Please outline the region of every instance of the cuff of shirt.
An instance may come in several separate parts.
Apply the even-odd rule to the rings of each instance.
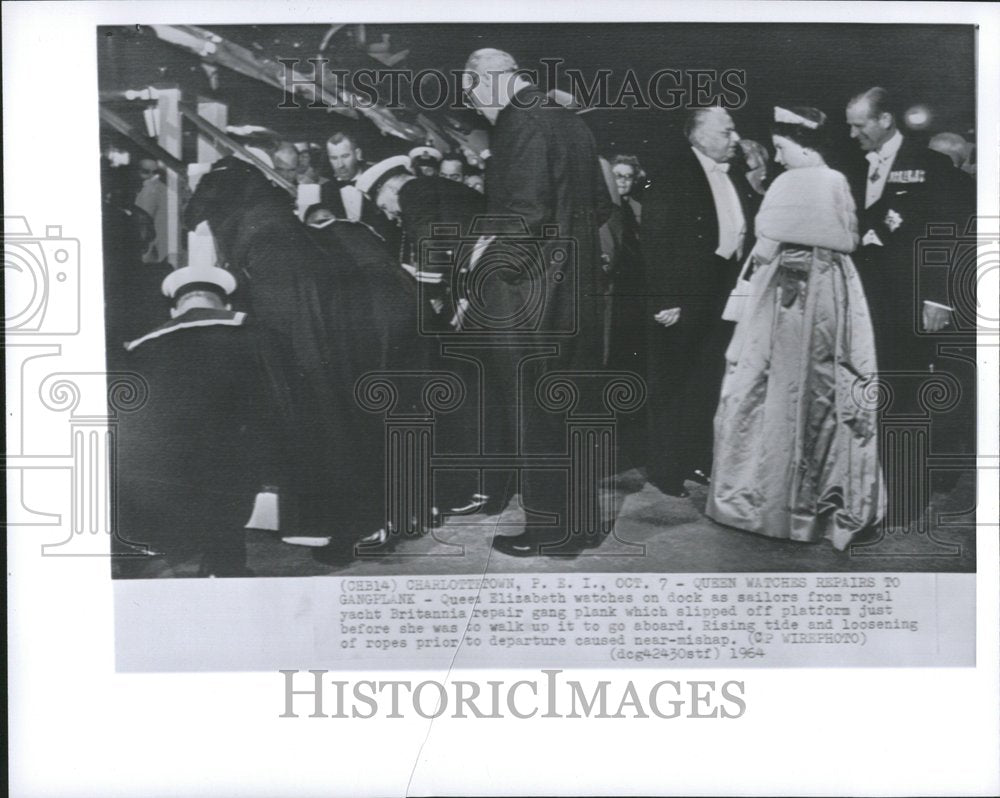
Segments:
[[[954,312],[954,308],[935,302],[927,300],[924,300],[924,305],[942,309],[950,312]]]

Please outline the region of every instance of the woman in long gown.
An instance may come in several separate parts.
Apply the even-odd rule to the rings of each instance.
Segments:
[[[767,191],[755,223],[758,241],[752,254],[755,265],[746,302],[727,354],[727,370],[715,419],[714,469],[706,513],[720,523],[767,536],[811,543],[827,537],[839,551],[861,530],[877,522],[883,513],[883,484],[878,459],[878,425],[869,382],[876,370],[872,325],[860,282],[850,256],[858,241],[855,207],[844,175],[827,167],[821,152],[826,116],[813,108],[776,109],[773,136],[777,162],[787,167]]]

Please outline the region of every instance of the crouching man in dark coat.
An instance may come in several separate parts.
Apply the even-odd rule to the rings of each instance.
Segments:
[[[384,425],[379,417],[360,406],[354,387],[365,374],[381,366],[381,358],[397,335],[379,306],[378,276],[365,272],[352,257],[335,263],[289,208],[288,195],[272,185],[255,167],[234,158],[223,158],[202,177],[184,212],[189,230],[207,220],[220,261],[240,277],[252,317],[278,339],[285,354],[294,419],[288,448],[294,452],[289,479],[298,513],[282,515],[283,541],[320,548],[336,560],[360,552],[354,545],[361,541],[366,554],[388,539],[388,521],[385,516]]]
[[[419,176],[407,156],[393,156],[372,166],[359,177],[356,184],[403,233],[396,272],[411,275],[417,296],[414,309],[418,315],[412,333],[425,343],[427,368],[457,375],[471,395],[459,408],[438,421],[435,450],[452,455],[480,452],[480,436],[490,434],[490,429],[482,430],[479,415],[480,405],[485,406],[480,374],[494,371],[486,362],[491,353],[480,348],[473,355],[482,369],[470,368],[471,349],[462,346],[451,323],[457,316],[452,290],[456,284],[455,261],[459,245],[471,235],[473,224],[485,211],[485,197],[462,183],[436,176]],[[478,510],[501,511],[502,487],[489,471],[482,479],[471,469],[438,469],[434,478],[436,508],[440,515],[466,515]],[[416,148],[412,156],[428,148]],[[490,493],[496,501],[489,505]]]
[[[245,313],[230,310],[225,298],[237,287],[233,274],[213,266],[190,266],[172,272],[163,282],[163,293],[173,299],[172,320],[127,344],[125,367],[146,382],[147,402],[135,412],[121,415],[116,473],[120,538],[148,545],[150,552],[163,554],[171,567],[200,556],[199,576],[248,576],[244,530],[260,486],[281,483],[281,441],[287,403],[277,357],[265,332],[250,323]]]

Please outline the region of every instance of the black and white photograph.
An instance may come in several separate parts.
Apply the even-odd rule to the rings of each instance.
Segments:
[[[17,777],[18,795],[515,794],[989,794],[997,785],[997,261],[996,13],[986,4],[954,4],[954,15],[915,4],[779,3],[597,7],[512,8],[509,18],[484,21],[452,7],[149,3],[5,4],[5,296],[9,590],[20,585],[11,612],[40,612],[62,651],[93,651],[95,683],[114,715],[104,746],[154,721],[139,709],[153,679],[166,686],[152,702],[170,726],[124,743],[121,784],[40,773],[34,742]],[[592,725],[616,719],[644,763],[624,783],[598,761],[567,769]],[[23,715],[42,687],[26,616],[12,615],[12,673],[31,685],[12,706],[16,732],[45,733],[51,722]],[[858,771],[811,767],[808,735],[823,729],[825,711],[858,759]],[[776,731],[808,722],[785,776],[760,768]],[[677,745],[679,780],[657,778],[651,738]],[[921,737],[877,753],[873,735],[882,719]],[[928,740],[966,713],[977,740]],[[946,752],[964,758],[964,776],[927,775]],[[728,775],[695,739],[736,757]],[[113,764],[89,742],[70,761]],[[41,41],[74,59],[70,71],[51,64]],[[479,775],[453,773],[455,754],[486,769]],[[316,757],[324,744],[340,746],[326,774]],[[494,755],[470,747],[485,722]],[[185,695],[198,682],[220,703]]]
[[[636,25],[357,25],[105,27],[98,30],[106,341],[109,374],[136,375],[117,422],[117,578],[291,576],[520,570],[529,558],[569,571],[974,571],[976,246],[975,30],[972,26]]]

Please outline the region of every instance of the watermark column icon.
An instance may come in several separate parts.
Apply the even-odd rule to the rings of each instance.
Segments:
[[[465,400],[466,392],[462,381],[453,373],[432,371],[393,371],[389,372],[373,372],[362,376],[355,386],[355,398],[359,406],[367,412],[383,414],[385,458],[385,517],[391,525],[393,534],[416,536],[431,526],[433,499],[433,473],[431,468],[435,436],[435,414],[455,409]]]
[[[550,372],[540,379],[535,388],[536,397],[541,407],[550,412],[564,413],[566,429],[566,455],[563,459],[555,453],[544,459],[565,469],[567,479],[566,526],[571,537],[588,539],[595,544],[614,531],[616,512],[611,499],[604,495],[606,485],[617,471],[615,459],[617,448],[617,417],[618,413],[634,411],[644,403],[646,395],[645,382],[632,372],[598,371]],[[618,539],[630,554],[641,553],[642,546]],[[602,556],[610,552],[602,549]]]
[[[60,413],[69,412],[71,454],[62,458],[50,456],[48,468],[61,467],[69,470],[72,478],[70,524],[67,537],[58,543],[42,545],[42,553],[47,556],[88,556],[109,554],[106,550],[79,542],[79,536],[118,533],[116,511],[116,490],[114,465],[116,461],[116,430],[119,413],[138,411],[148,400],[148,384],[138,373],[79,372],[69,373],[58,372],[47,376],[40,388],[40,399],[46,409]],[[142,545],[121,541],[139,548],[133,554],[141,554]]]
[[[81,332],[80,293],[80,241],[63,236],[61,225],[47,225],[44,236],[34,236],[25,216],[5,216],[3,243],[5,291],[4,339],[9,363],[7,388],[8,448],[4,459],[10,494],[16,500],[8,510],[9,525],[62,529],[64,539],[40,545],[43,555],[72,556],[108,556],[107,542],[98,538],[114,529],[114,487],[110,469],[114,459],[114,427],[118,412],[140,408],[147,398],[145,382],[136,374],[108,374],[102,370],[90,372],[50,371],[42,359],[62,356],[64,343]],[[27,495],[47,477],[60,479],[69,475],[69,514],[29,508]],[[67,422],[69,447],[54,453],[28,432],[43,429],[49,437]],[[55,422],[45,411],[70,414]],[[64,499],[65,493],[49,490],[46,495]]]

